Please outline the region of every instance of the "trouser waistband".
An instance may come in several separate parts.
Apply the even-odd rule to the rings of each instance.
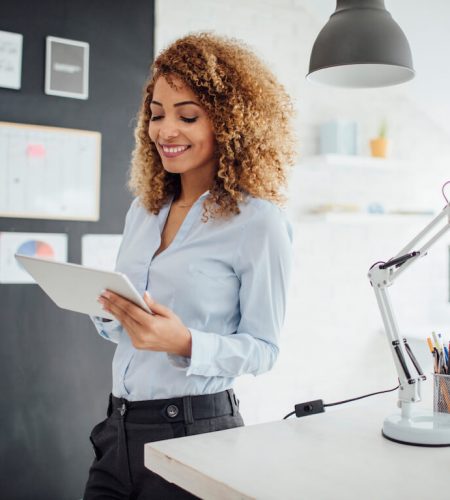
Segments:
[[[137,423],[153,423],[184,422],[191,425],[195,420],[211,418],[229,415],[237,416],[239,409],[239,402],[234,393],[233,389],[228,389],[218,393],[202,395],[178,397],[173,398],[130,402],[124,398],[117,398],[110,393],[108,409],[108,417],[113,416],[126,417],[127,421]]]

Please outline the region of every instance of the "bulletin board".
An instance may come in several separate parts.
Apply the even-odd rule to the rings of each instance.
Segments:
[[[0,217],[94,221],[99,220],[100,196],[101,149],[101,136],[100,132],[54,127],[4,122],[0,122]]]
[[[29,210],[22,201],[21,211],[27,218],[12,216],[11,204],[4,201],[4,189],[0,195],[1,212],[8,210],[7,218],[0,216],[0,261],[3,249],[10,255],[12,251],[39,256],[55,255],[55,259],[64,260],[57,241],[66,238],[67,261],[79,264],[93,261],[107,265],[112,260],[111,235],[122,235],[125,216],[134,196],[126,187],[131,156],[135,145],[133,120],[141,104],[142,94],[154,53],[154,0],[95,0],[0,0],[0,30],[22,34],[24,42],[21,89],[0,88],[0,121],[16,126],[15,131],[51,131],[51,137],[88,137],[86,130],[101,132],[101,193],[100,216],[98,220],[51,220],[41,206],[39,212],[46,218],[28,218],[38,214],[38,210]],[[88,316],[59,308],[36,284],[20,283],[13,277],[0,284],[0,328],[3,347],[0,351],[0,392],[7,396],[0,399],[2,458],[0,499],[46,499],[73,500],[82,498],[94,452],[89,437],[92,428],[105,417],[112,385],[111,362],[117,345],[101,337]],[[89,99],[83,100],[44,94],[45,50],[46,36],[54,36],[87,42],[90,48]],[[66,164],[57,170],[70,175],[66,185],[74,182],[74,173],[82,169],[93,176],[89,182],[81,180],[79,184],[93,186],[100,181],[100,162],[98,157],[90,170],[72,161],[72,173]],[[70,216],[96,218],[95,202],[97,197],[90,193],[91,208],[85,212],[78,205]],[[0,190],[6,182],[7,170],[4,153],[0,161]],[[44,198],[56,191],[45,186],[31,190]],[[36,161],[44,151],[38,146],[31,153]],[[29,126],[24,129],[17,124],[49,125],[51,129]],[[105,245],[96,249],[96,255],[92,254],[93,245]],[[5,140],[0,148],[0,157],[5,149]],[[63,218],[70,218],[67,210]]]

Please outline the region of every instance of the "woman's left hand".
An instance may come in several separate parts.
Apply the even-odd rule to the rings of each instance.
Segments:
[[[182,322],[179,317],[168,308],[152,300],[146,291],[143,296],[144,300],[154,314],[148,313],[127,299],[106,289],[98,299],[104,310],[110,312],[122,325],[128,334],[134,347],[138,349],[166,352],[189,357],[191,356],[191,334],[189,330]]]

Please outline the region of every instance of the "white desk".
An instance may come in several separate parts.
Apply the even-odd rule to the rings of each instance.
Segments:
[[[395,412],[396,393],[373,397],[368,405],[344,405],[339,409],[298,419],[294,417],[284,420],[205,434],[172,439],[145,444],[145,463],[147,467],[168,480],[204,499],[222,500],[247,499],[270,500],[339,500],[367,499],[380,500],[450,500],[450,448],[427,448],[403,445],[391,442],[380,436],[383,417]]]

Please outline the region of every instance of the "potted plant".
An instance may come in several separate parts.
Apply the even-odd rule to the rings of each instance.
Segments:
[[[378,157],[385,158],[387,155],[389,142],[387,138],[387,123],[384,119],[380,126],[379,130],[378,137],[370,141],[371,155],[374,157]]]

